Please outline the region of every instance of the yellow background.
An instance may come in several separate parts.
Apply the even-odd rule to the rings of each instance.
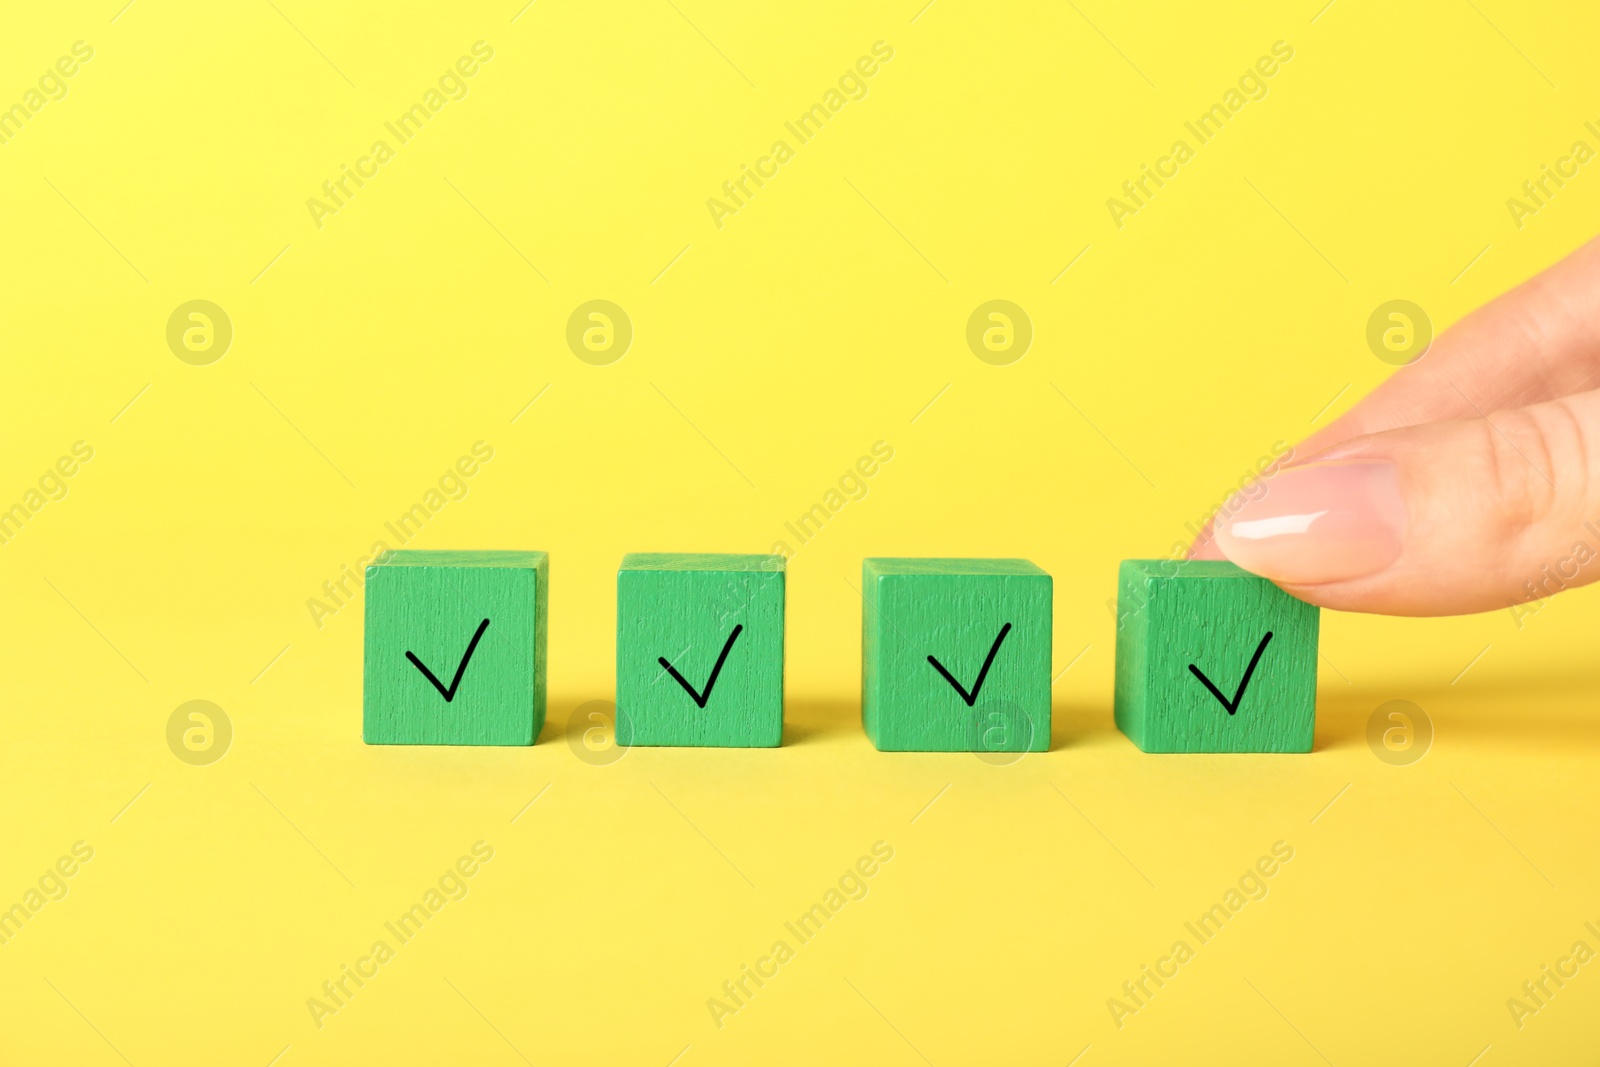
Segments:
[[[0,952],[0,1061],[103,1064],[568,1063],[1173,1063],[1567,1063],[1596,1047],[1600,967],[1588,966],[1519,1031],[1505,1002],[1600,920],[1592,591],[1561,597],[1518,627],[1508,612],[1430,622],[1324,614],[1316,752],[1308,756],[1143,757],[1111,725],[1115,564],[1170,552],[1263,454],[1325,422],[1390,373],[1363,340],[1371,309],[1394,297],[1417,301],[1440,327],[1578,245],[1600,216],[1600,175],[1587,168],[1519,230],[1504,202],[1599,119],[1593,9],[1503,3],[1214,5],[824,3],[784,9],[698,0],[407,5],[96,0],[8,7],[0,34],[0,103],[16,101],[79,39],[95,56],[1,151],[0,500],[9,505],[79,439],[96,455],[0,553],[4,713],[0,903],[16,901],[79,839],[95,856]],[[533,749],[365,748],[360,742],[360,601],[315,626],[306,604],[480,439],[495,455],[412,544],[550,551],[550,721]],[[789,565],[787,745],[775,751],[636,750],[603,767],[578,759],[562,732],[572,708],[612,695],[615,567],[625,551],[765,551],[879,439],[895,456]],[[968,754],[878,755],[859,728],[859,572],[863,555],[1023,556],[1056,577],[1053,750],[998,767]],[[1145,208],[1118,230],[1104,204],[1281,39],[1295,57]],[[1295,859],[1141,1011],[1117,1028],[1106,1004],[1280,839]],[[305,1005],[479,839],[495,859],[320,1030]],[[705,203],[881,39],[895,56],[738,214],[715,226]],[[895,859],[721,1029],[706,1005],[880,839]],[[320,230],[305,205],[480,39],[495,57]],[[1026,308],[1036,339],[1020,363],[990,367],[965,346],[968,314],[995,297]],[[625,307],[636,337],[620,363],[591,367],[565,346],[568,314],[596,297]],[[166,746],[167,718],[189,699],[216,701],[235,728],[231,751],[211,766],[186,766]],[[1438,734],[1421,763],[1391,767],[1364,740],[1372,709],[1399,697],[1421,705]],[[236,336],[219,363],[191,367],[166,347],[167,317],[191,298],[223,306]]]

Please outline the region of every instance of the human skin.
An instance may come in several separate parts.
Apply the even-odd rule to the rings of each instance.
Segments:
[[[1600,579],[1600,392],[1600,242],[1598,237],[1532,279],[1469,314],[1440,335],[1422,358],[1402,368],[1333,423],[1295,447],[1292,460],[1226,503],[1192,548],[1190,559],[1228,559],[1311,603],[1341,610],[1411,616],[1452,615],[1501,608]]]

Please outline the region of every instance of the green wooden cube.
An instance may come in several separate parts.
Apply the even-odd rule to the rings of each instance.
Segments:
[[[1270,582],[1225,561],[1125,560],[1120,565],[1116,647],[1115,722],[1144,752],[1310,752],[1314,732],[1319,609],[1289,595]]]
[[[878,750],[1007,752],[1046,751],[1050,741],[1052,627],[1052,578],[1029,561],[1010,559],[878,559],[863,562],[863,725]]]
[[[366,569],[364,663],[364,740],[369,744],[532,745],[543,725],[546,707],[548,556],[539,551],[475,551],[401,550],[388,553]]]
[[[618,599],[615,739],[621,746],[776,747],[782,738],[785,572],[783,556],[716,554],[632,553],[625,555],[618,574]]]

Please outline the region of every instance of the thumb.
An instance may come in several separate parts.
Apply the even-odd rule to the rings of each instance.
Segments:
[[[1280,471],[1250,491],[1253,499],[1236,497],[1218,513],[1214,541],[1223,556],[1313,604],[1343,610],[1414,616],[1461,614],[1512,606],[1597,579],[1600,570],[1600,390],[1473,420],[1436,422],[1356,437]]]

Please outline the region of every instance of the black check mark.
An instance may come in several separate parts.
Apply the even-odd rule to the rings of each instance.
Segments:
[[[405,655],[441,694],[447,703],[453,701],[465,670],[480,640],[490,623],[490,619],[484,619],[477,628],[457,668],[450,685],[447,689],[424,663],[411,651],[406,651]]]
[[[1226,709],[1229,715],[1235,715],[1254,671],[1267,645],[1273,637],[1273,633],[1268,631],[1258,645],[1237,688],[1232,701],[1228,700],[1206,676],[1192,662],[1187,668],[1194,674]]]
[[[698,708],[705,709],[714,685],[734,643],[742,631],[742,624],[737,624],[728,637],[705,684],[704,693],[697,692],[694,688],[671,664],[665,657],[658,657],[658,661],[693,699]]]
[[[1013,626],[1007,622],[1000,630],[989,651],[974,682],[970,694],[933,655],[929,654],[927,658],[929,662],[959,694],[968,707],[973,707],[992,664],[1002,643]]]

